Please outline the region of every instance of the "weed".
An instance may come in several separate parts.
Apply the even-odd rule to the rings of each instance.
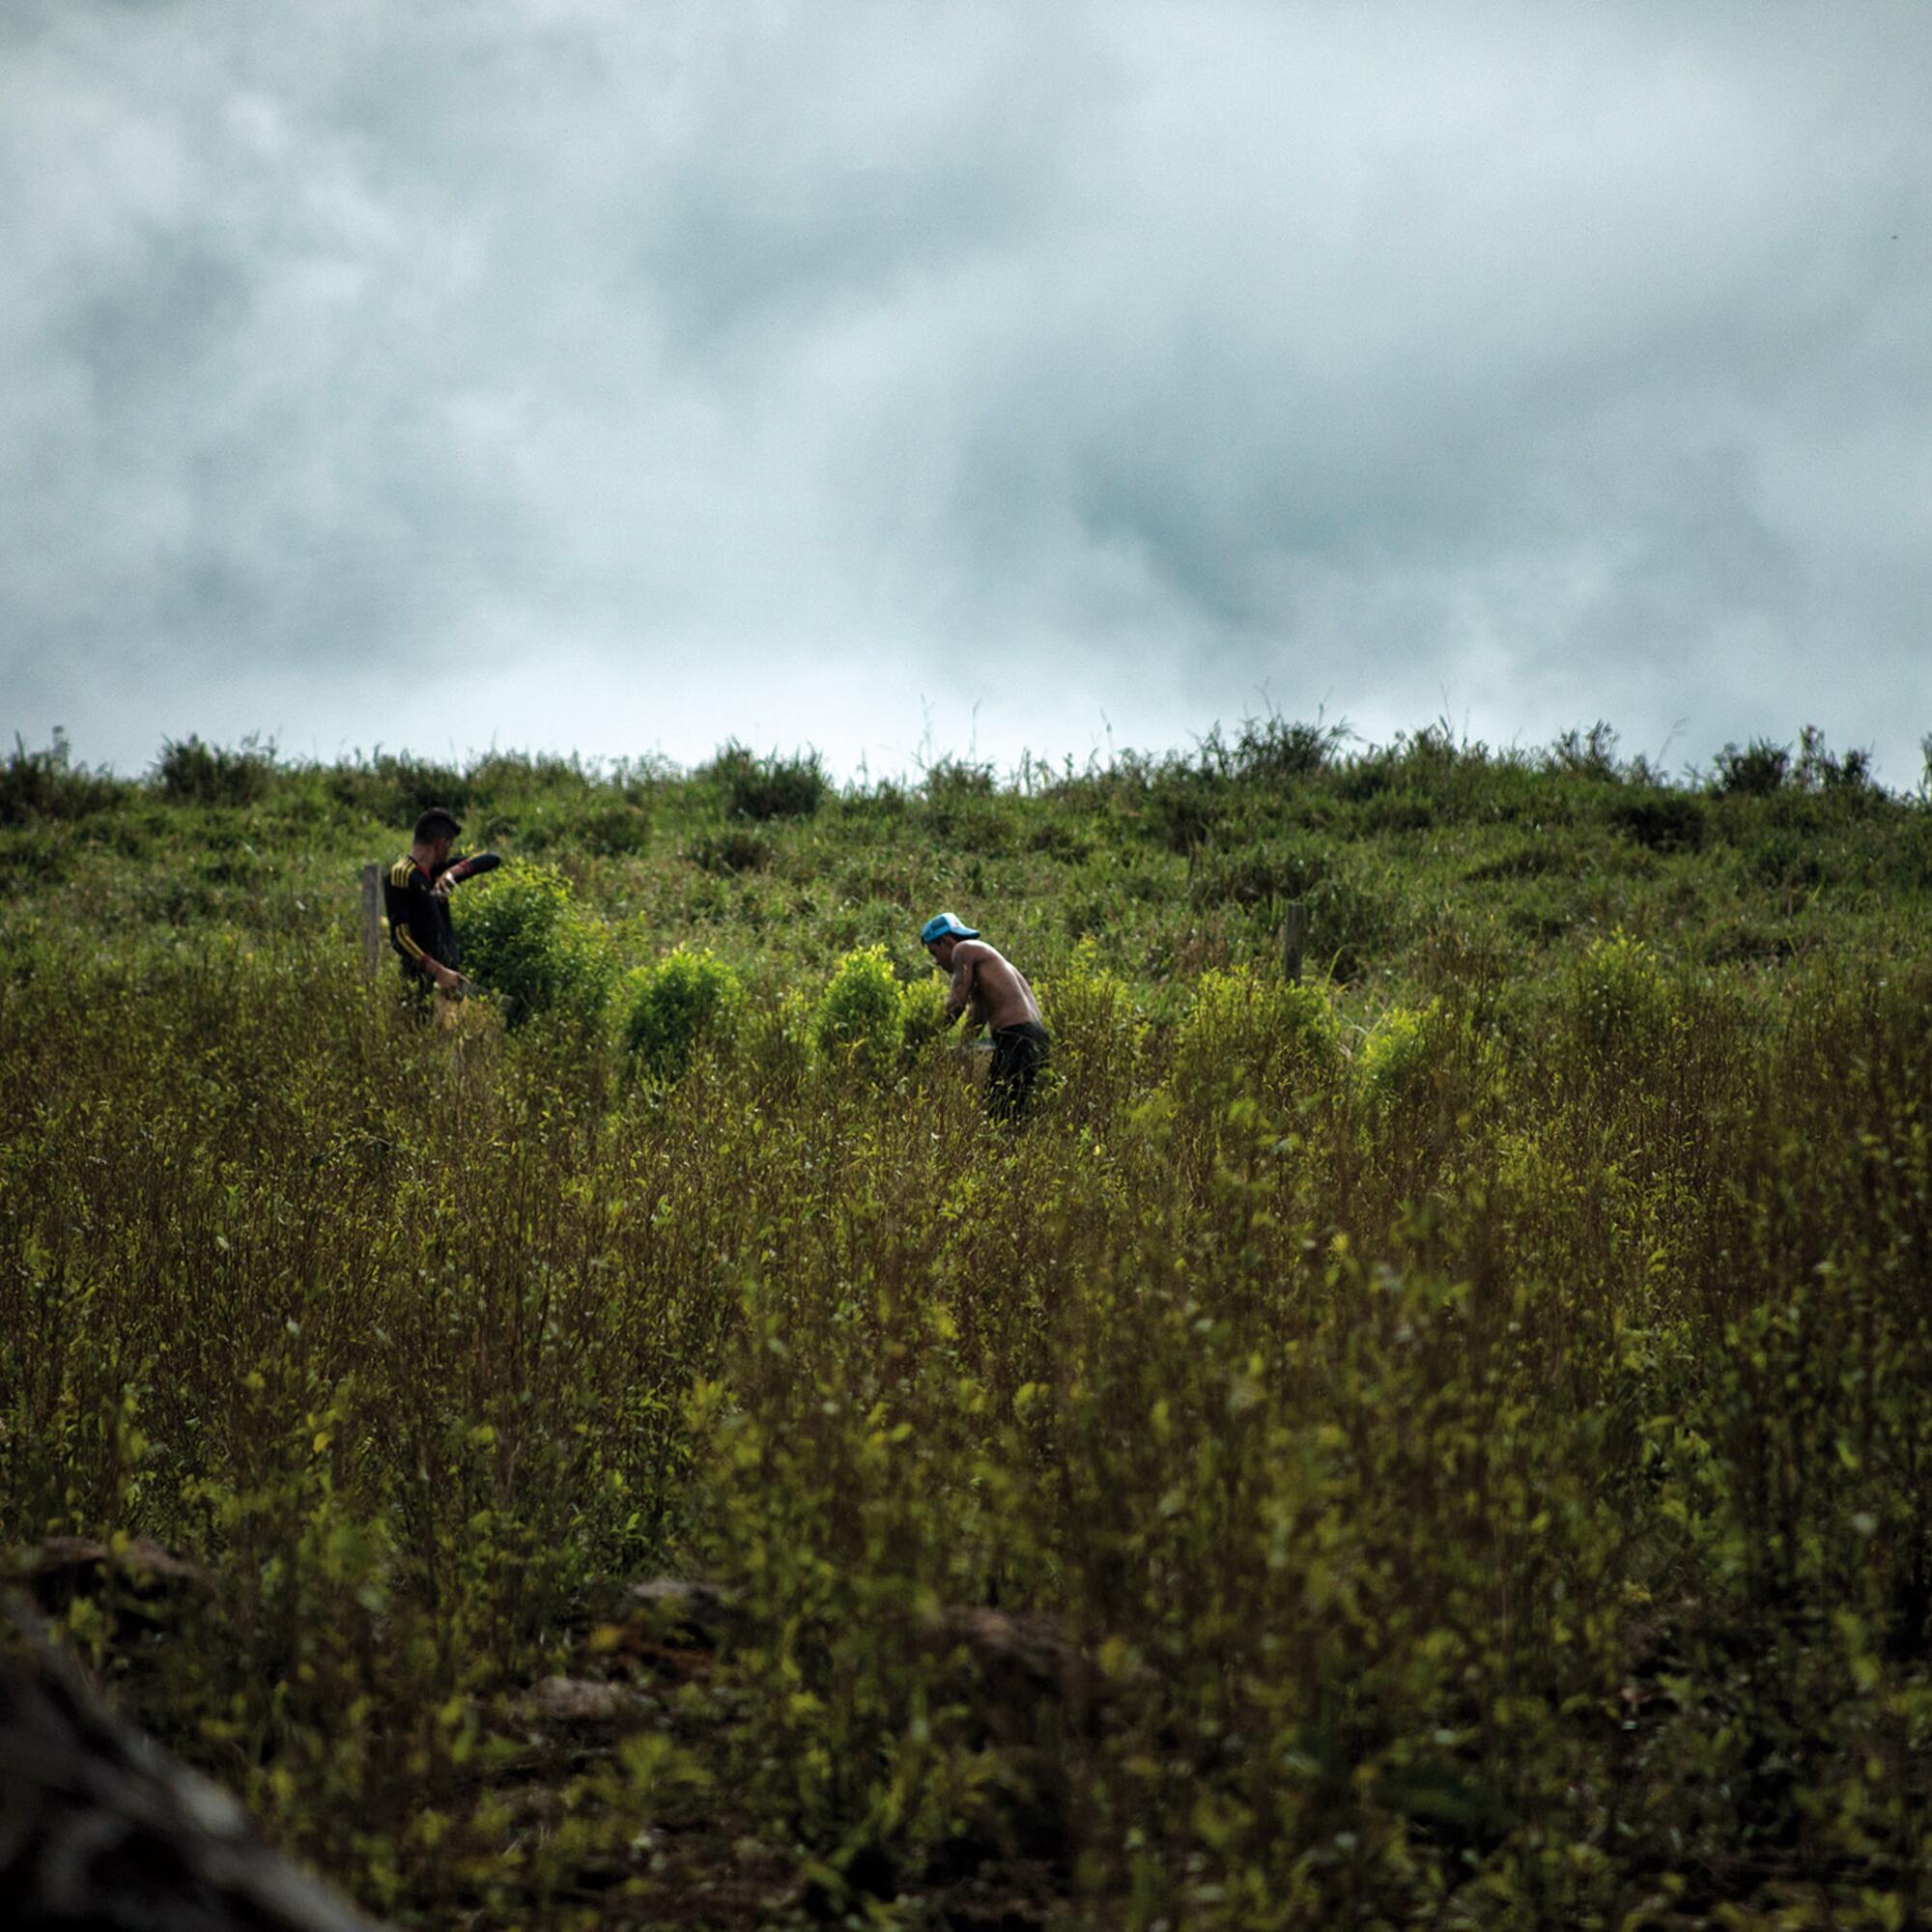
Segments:
[[[880,1072],[891,1067],[905,1037],[907,1012],[899,985],[883,944],[849,951],[840,958],[819,1001],[816,1011],[815,1036],[820,1051],[838,1062]]]
[[[727,1054],[735,1041],[744,1008],[744,989],[736,974],[707,952],[688,952],[679,948],[655,966],[639,970],[631,979],[623,1026],[623,1044],[648,1078],[675,1081],[700,1048]]]
[[[615,980],[615,960],[604,929],[583,913],[561,872],[517,860],[461,891],[455,900],[455,924],[466,973],[503,1000],[513,1025],[540,1013],[553,1011],[582,1021],[595,1019]]]

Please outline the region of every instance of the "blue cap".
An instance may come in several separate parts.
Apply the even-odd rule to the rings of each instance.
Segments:
[[[935,915],[924,923],[920,932],[921,943],[929,945],[948,935],[967,939],[980,937],[978,930],[964,924],[952,912],[943,912]]]

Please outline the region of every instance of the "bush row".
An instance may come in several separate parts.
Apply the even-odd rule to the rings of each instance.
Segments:
[[[811,1060],[870,1078],[890,1077],[950,1030],[937,977],[905,977],[883,943],[847,950],[815,995],[799,988],[765,1006],[753,1002],[738,971],[708,949],[679,946],[655,962],[621,975],[611,931],[580,906],[563,875],[550,867],[515,861],[457,899],[467,971],[497,999],[512,1027],[545,1014],[583,1032],[599,1027],[615,996],[615,1035],[635,1073],[653,1086],[674,1085],[701,1055],[723,1064],[747,1056],[765,1066],[802,1071]],[[1330,983],[1293,984],[1252,967],[1208,970],[1194,982],[1168,1043],[1167,1092],[1187,1111],[1209,1116],[1245,1097],[1278,1115],[1304,1090],[1348,1061],[1376,1119],[1409,1122],[1451,1066],[1500,1066],[1499,1015],[1469,1002],[1388,1006],[1367,1030],[1343,1028]],[[1652,948],[1620,929],[1593,943],[1573,963],[1560,996],[1543,991],[1537,1010],[1515,1014],[1519,1035],[1558,1034],[1575,1041],[1582,1065],[1600,1072],[1643,1065],[1668,1048],[1686,1002]],[[1042,988],[1077,1107],[1121,1099],[1143,1061],[1151,1025],[1132,989],[1106,969],[1089,941]]]
[[[1375,809],[1383,824],[1515,813],[1557,785],[1629,795],[1617,811],[1637,810],[1632,836],[1646,838],[1658,799],[1747,800],[1807,794],[1839,800],[1883,798],[1867,750],[1832,751],[1818,727],[1805,725],[1795,745],[1765,738],[1723,745],[1705,769],[1688,768],[1677,783],[1642,754],[1623,758],[1608,725],[1565,734],[1541,751],[1496,750],[1435,724],[1381,744],[1355,744],[1346,725],[1247,718],[1230,734],[1216,724],[1188,752],[1151,755],[1130,751],[1062,769],[1029,757],[1004,781],[990,764],[943,757],[912,788],[894,779],[840,793],[816,750],[757,753],[734,740],[690,773],[688,782],[738,824],[810,818],[833,797],[900,808],[916,793],[941,818],[971,818],[974,806],[1014,794],[1130,804],[1143,811],[1153,834],[1178,851],[1211,841],[1236,793],[1289,793]],[[286,789],[313,786],[341,808],[404,824],[432,803],[462,811],[537,793],[611,798],[635,808],[680,779],[676,768],[659,756],[610,761],[493,751],[460,763],[375,750],[325,765],[282,759],[274,743],[253,735],[226,748],[191,735],[164,741],[144,781],[76,765],[64,731],[47,748],[30,750],[19,737],[0,769],[0,823],[84,816],[110,808],[142,787],[172,803],[245,807]]]

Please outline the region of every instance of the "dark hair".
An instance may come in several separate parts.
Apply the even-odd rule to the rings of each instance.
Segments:
[[[441,807],[430,807],[419,815],[412,830],[415,841],[427,843],[441,838],[454,838],[461,831],[460,823],[451,811]]]

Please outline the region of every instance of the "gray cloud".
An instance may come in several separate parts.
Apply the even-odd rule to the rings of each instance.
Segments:
[[[1932,23],[1919,6],[1494,7],[1019,6],[633,8],[617,0],[345,0],[300,22],[238,0],[38,0],[0,24],[0,225],[14,265],[0,307],[0,724],[139,765],[165,732],[275,730],[290,750],[532,743],[697,755],[731,731],[891,764],[931,737],[997,753],[1169,741],[1263,700],[1385,734],[1442,713],[1478,735],[1533,742],[1602,715],[1678,758],[1812,720],[1910,783],[1931,717],[1932,296],[1927,217]]]

